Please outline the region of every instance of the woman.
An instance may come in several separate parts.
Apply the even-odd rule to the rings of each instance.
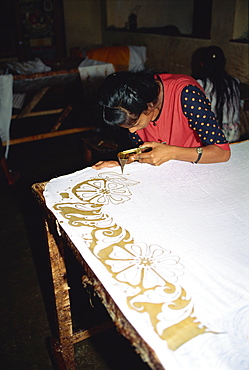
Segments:
[[[240,137],[240,130],[239,126],[240,122],[240,99],[239,80],[232,77],[225,70],[226,59],[221,48],[216,46],[211,46],[209,47],[197,49],[193,55],[192,60],[192,75],[204,89],[206,95],[211,103],[211,107],[221,128],[224,133],[226,138],[230,142],[238,141]]]
[[[108,76],[105,80],[100,91],[99,104],[102,111],[102,116],[105,123],[112,126],[120,126],[128,129],[134,146],[143,144],[153,149],[149,152],[133,155],[130,160],[137,160],[142,163],[148,163],[154,165],[159,165],[172,159],[197,163],[214,163],[227,161],[230,157],[230,150],[229,145],[215,119],[214,114],[210,108],[210,104],[199,84],[191,76],[167,74],[156,74],[152,71],[143,71],[135,72],[118,72]],[[115,161],[100,161],[92,167],[98,169],[105,167],[112,167],[119,164]]]

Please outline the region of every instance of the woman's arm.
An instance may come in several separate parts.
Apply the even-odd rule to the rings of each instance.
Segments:
[[[142,163],[148,163],[157,166],[161,165],[161,164],[170,160],[177,160],[186,161],[194,163],[198,159],[198,154],[195,148],[186,148],[168,145],[155,142],[145,142],[142,146],[147,146],[152,148],[153,150],[149,152],[145,152],[140,154],[137,154],[131,157],[132,160],[136,160]],[[198,163],[214,163],[225,162],[229,160],[230,156],[230,150],[225,150],[216,145],[206,145],[208,146],[202,147],[203,151],[201,158]]]
[[[201,157],[198,163],[214,163],[225,162],[229,160],[230,158],[230,150],[225,150],[220,147],[216,145],[208,145],[204,147],[202,147],[203,152]],[[175,159],[186,161],[194,162],[197,160],[198,154],[196,150],[196,148],[183,148],[175,147]]]

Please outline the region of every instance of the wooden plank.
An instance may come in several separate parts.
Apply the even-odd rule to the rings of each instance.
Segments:
[[[61,113],[64,109],[63,108],[60,108],[56,109],[46,110],[42,111],[32,112],[26,114],[22,114],[21,118],[17,113],[16,115],[12,115],[12,119],[18,119],[28,117],[33,117],[40,116],[44,115],[57,114]]]
[[[96,128],[94,127],[83,127],[81,128],[75,128],[64,130],[35,135],[21,138],[16,139],[12,139],[9,141],[9,145],[13,145],[28,142],[35,141],[43,139],[51,138],[55,137],[60,136],[77,133],[86,131],[93,130]],[[4,142],[2,144],[3,146],[7,146],[5,145],[8,143]]]
[[[72,111],[73,107],[70,103],[66,108],[63,113],[59,118],[56,123],[53,127],[51,131],[52,132],[58,131],[59,128],[65,119],[70,113]]]
[[[47,77],[60,76],[62,75],[79,74],[78,68],[73,68],[71,69],[67,69],[55,71],[52,71],[54,70],[47,72],[33,73],[17,75],[14,75],[13,78],[14,81],[23,80],[29,80],[42,78]],[[82,59],[83,61],[83,58]]]
[[[75,332],[73,335],[73,342],[76,343],[91,337],[105,331],[115,327],[115,326],[114,322],[110,320],[111,321],[106,321],[99,325],[98,325],[86,330]]]
[[[30,113],[42,98],[50,88],[49,86],[44,86],[46,87],[41,88],[33,97],[31,101],[27,104],[23,110],[18,116],[17,118],[21,118]]]
[[[52,364],[53,364],[53,368],[60,370],[67,370],[62,354],[62,350],[60,345],[57,339],[53,338],[47,338],[46,342],[47,344],[48,349]]]

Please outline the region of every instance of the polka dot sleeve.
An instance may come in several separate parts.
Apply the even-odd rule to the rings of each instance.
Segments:
[[[204,145],[217,144],[226,144],[227,141],[215,118],[214,114],[211,109],[211,104],[203,92],[196,86],[192,85],[188,85],[183,89],[181,97],[181,101],[184,115],[188,118],[189,125],[197,134]]]

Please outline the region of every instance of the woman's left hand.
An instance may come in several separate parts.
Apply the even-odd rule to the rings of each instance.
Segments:
[[[171,146],[164,143],[152,142],[145,142],[144,141],[143,146],[151,147],[152,149],[151,151],[147,152],[145,152],[131,156],[131,161],[138,161],[141,163],[147,163],[153,165],[158,166],[165,162],[170,161],[168,160],[173,159],[172,152],[172,148]]]
[[[117,166],[119,166],[119,163],[117,161],[111,160],[109,161],[100,161],[93,165],[92,166],[93,169],[99,170],[103,168],[111,168]]]

